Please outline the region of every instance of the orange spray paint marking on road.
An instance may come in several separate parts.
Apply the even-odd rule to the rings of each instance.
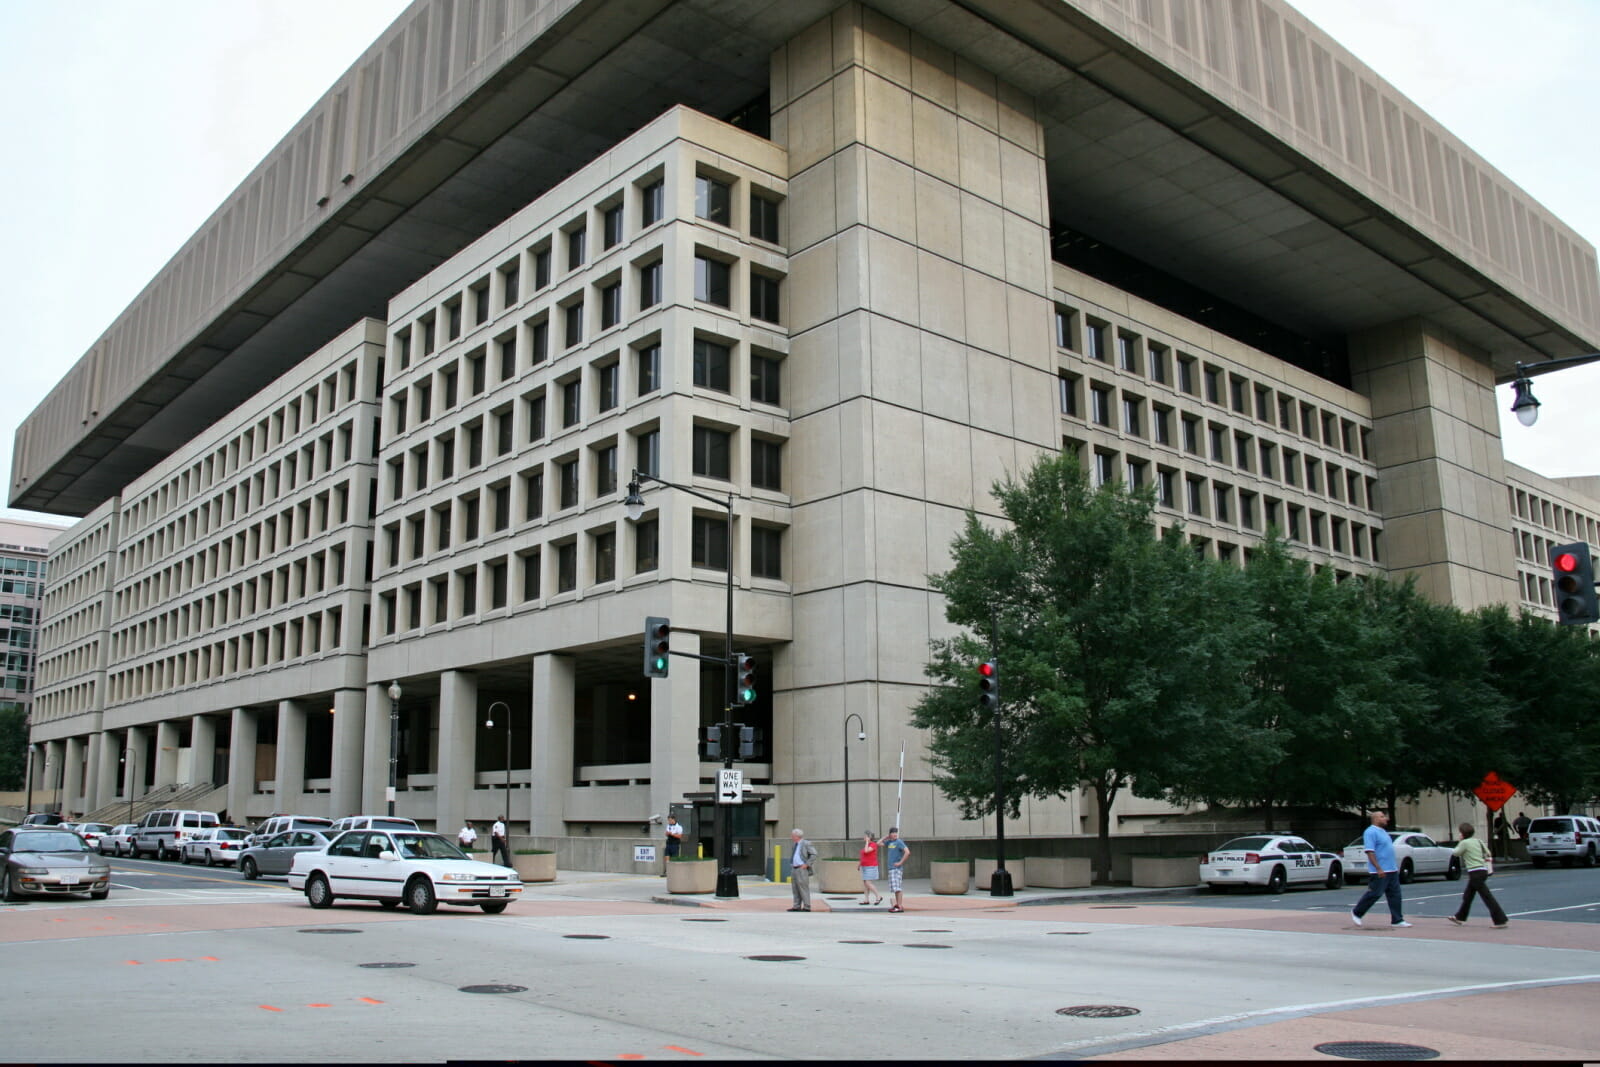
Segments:
[[[664,1046],[665,1049],[682,1053],[693,1056],[702,1056],[705,1054],[678,1046],[670,1046]]]
[[[384,1003],[383,1001],[367,997],[357,998],[362,1002],[375,1005]]]
[[[312,1003],[305,1006],[309,1008],[329,1008],[333,1005],[325,1003]]]
[[[258,1008],[269,1011],[281,1013],[283,1009],[269,1005],[258,1005]]]
[[[134,960],[127,960],[123,962],[127,965],[142,965],[142,961]]]
[[[216,962],[220,961],[218,957],[206,956],[204,957],[200,957],[200,960],[210,962]]]
[[[182,958],[166,958],[160,959],[156,962],[186,962],[186,959]]]

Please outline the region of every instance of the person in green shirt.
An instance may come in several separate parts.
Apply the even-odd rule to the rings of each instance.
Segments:
[[[1505,929],[1509,918],[1487,887],[1487,881],[1492,871],[1492,855],[1486,843],[1476,838],[1473,824],[1463,823],[1459,825],[1460,840],[1454,850],[1468,879],[1459,908],[1448,920],[1458,926],[1465,925],[1474,895],[1481,896],[1489,909],[1494,929]]]

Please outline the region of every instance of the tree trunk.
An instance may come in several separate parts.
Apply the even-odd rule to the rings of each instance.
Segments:
[[[1273,831],[1275,828],[1274,824],[1275,812],[1273,801],[1271,797],[1264,798],[1264,829],[1269,832]]]
[[[1099,881],[1109,883],[1112,877],[1112,867],[1110,837],[1110,807],[1115,795],[1116,790],[1108,786],[1103,778],[1097,778],[1093,784],[1097,807],[1097,833],[1098,837],[1096,866],[1099,872]]]

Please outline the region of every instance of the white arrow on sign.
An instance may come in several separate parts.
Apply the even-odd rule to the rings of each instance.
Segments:
[[[719,780],[717,802],[724,804],[742,804],[743,772],[739,769],[721,769],[719,773]]]

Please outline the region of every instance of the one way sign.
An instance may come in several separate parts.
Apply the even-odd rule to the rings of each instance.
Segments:
[[[719,773],[719,780],[717,798],[718,804],[742,804],[743,772],[739,769],[721,769]]]

